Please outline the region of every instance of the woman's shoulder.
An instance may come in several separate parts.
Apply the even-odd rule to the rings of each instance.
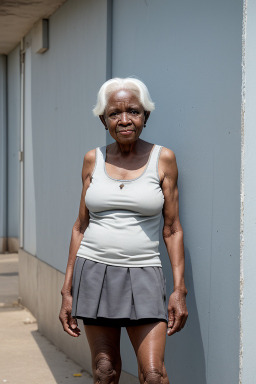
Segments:
[[[89,150],[89,151],[85,153],[84,158],[84,164],[85,162],[88,166],[89,165],[95,162],[96,156],[96,147],[95,149]]]
[[[166,177],[167,176],[177,177],[178,171],[177,167],[176,158],[174,151],[168,148],[164,147],[162,147],[159,158],[159,166],[160,174],[162,174],[162,178]]]
[[[84,181],[87,177],[92,175],[95,166],[96,158],[96,149],[91,149],[93,150],[90,150],[84,155],[82,171],[82,178]]]
[[[176,161],[176,157],[174,151],[166,147],[162,146],[161,146],[162,148],[160,154],[160,159],[165,162],[171,162]]]
[[[175,160],[175,156],[174,151],[170,149],[159,144],[149,142],[145,141],[144,142],[145,144],[152,148],[154,147],[160,149],[160,156],[161,160],[168,161],[166,162],[170,161]]]

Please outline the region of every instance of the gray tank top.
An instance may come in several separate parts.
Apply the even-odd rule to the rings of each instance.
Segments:
[[[106,153],[106,146],[102,147],[96,149],[96,160],[91,182],[85,197],[85,202],[90,214],[89,224],[85,231],[84,236],[79,249],[77,255],[94,261],[115,266],[132,267],[161,266],[161,262],[159,258],[159,225],[164,201],[164,197],[160,186],[158,170],[158,162],[160,153],[162,146],[154,145],[146,166],[143,172],[139,177],[129,180],[121,180],[112,178],[107,174],[105,165]]]

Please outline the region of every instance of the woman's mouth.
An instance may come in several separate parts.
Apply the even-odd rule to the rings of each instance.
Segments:
[[[125,136],[128,135],[130,135],[133,131],[134,133],[134,130],[130,130],[126,129],[128,130],[119,131],[118,133],[120,133],[120,134]]]

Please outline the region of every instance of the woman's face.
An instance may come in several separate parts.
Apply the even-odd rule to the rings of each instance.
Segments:
[[[135,93],[129,90],[122,89],[114,92],[110,96],[103,116],[100,116],[101,120],[105,126],[109,130],[110,134],[115,140],[121,144],[128,144],[136,141],[139,137],[142,131],[144,124],[149,116],[149,112],[145,112],[144,109]]]

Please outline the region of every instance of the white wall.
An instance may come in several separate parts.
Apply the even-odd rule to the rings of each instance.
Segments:
[[[255,197],[256,183],[255,167],[256,163],[255,138],[255,131],[256,113],[255,109],[256,101],[256,37],[256,5],[254,1],[249,0],[244,3],[244,23],[243,46],[243,106],[242,110],[244,119],[242,121],[242,167],[241,180],[242,184],[241,193],[241,328],[240,332],[241,340],[241,366],[240,379],[242,384],[256,384],[256,367],[255,363],[256,347],[255,327],[256,309],[255,282],[256,271],[255,250],[256,218],[256,201]]]

